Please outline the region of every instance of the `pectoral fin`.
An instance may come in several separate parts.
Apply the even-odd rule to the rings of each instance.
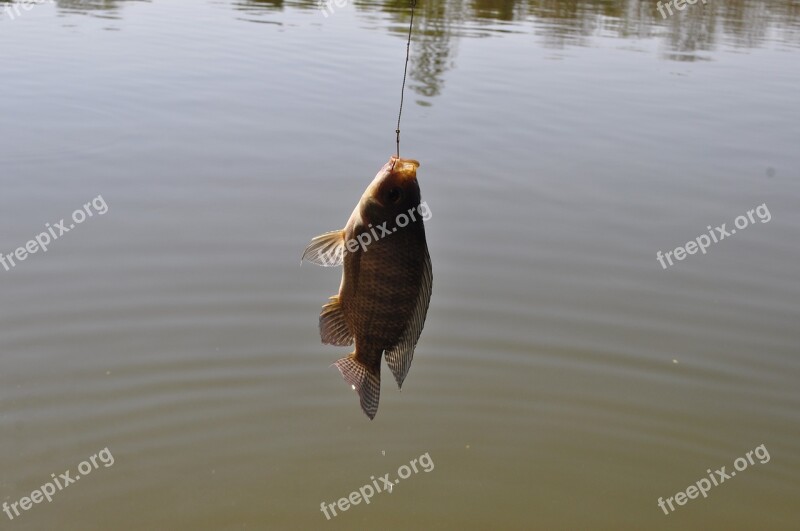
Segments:
[[[344,230],[337,230],[320,235],[313,238],[303,254],[301,261],[304,260],[326,267],[333,267],[342,265],[344,257],[345,247],[345,243]]]

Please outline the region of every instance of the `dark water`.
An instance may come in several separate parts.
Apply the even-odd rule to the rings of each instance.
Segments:
[[[800,2],[700,0],[665,20],[651,1],[421,1],[415,22],[401,153],[420,160],[419,181],[433,216],[426,225],[434,270],[434,292],[426,325],[402,393],[385,373],[380,412],[370,423],[331,363],[349,351],[319,344],[318,309],[338,287],[340,271],[299,264],[300,254],[311,236],[342,227],[361,193],[392,151],[408,17],[406,2],[344,2],[324,15],[314,1],[59,1],[33,5],[0,4],[0,252],[5,256],[85,205],[93,215],[0,276],[0,502],[12,504],[97,453],[96,470],[12,519],[0,512],[0,528],[28,530],[321,529],[798,529],[800,486],[800,326],[800,149]],[[336,502],[415,459],[417,470],[394,487],[327,520],[319,504]],[[734,462],[760,446],[751,465],[666,516],[657,504]],[[728,233],[742,214],[747,227],[678,261],[674,250],[725,223]],[[665,269],[655,256],[673,252]]]

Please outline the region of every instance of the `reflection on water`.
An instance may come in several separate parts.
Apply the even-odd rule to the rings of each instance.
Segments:
[[[487,35],[510,30],[506,26],[495,23],[511,21],[533,25],[536,33],[543,38],[542,46],[559,49],[571,46],[589,46],[593,36],[614,37],[624,39],[658,39],[664,42],[665,58],[678,61],[692,61],[710,58],[702,52],[711,52],[721,45],[754,48],[765,45],[772,31],[774,40],[796,47],[800,45],[800,4],[792,1],[756,0],[738,0],[694,5],[664,19],[656,8],[656,3],[633,0],[564,2],[556,0],[425,0],[420,11],[420,22],[415,38],[417,49],[413,59],[412,77],[418,84],[412,87],[421,95],[433,96],[439,93],[441,75],[452,60],[455,43],[467,20],[476,21],[468,30],[479,30]],[[386,9],[393,12],[397,11],[397,2],[381,6],[367,5],[361,9]]]
[[[430,98],[436,96],[441,92],[443,75],[453,62],[456,51],[457,39],[454,38],[455,31],[463,25],[466,15],[463,0],[441,0],[436,2],[424,2],[419,11],[419,20],[415,24],[415,33],[411,36],[414,40],[414,46],[409,73],[412,83],[408,86],[420,95]],[[398,21],[403,28],[408,24],[404,10]]]
[[[771,39],[795,47],[800,46],[800,4],[790,0],[739,0],[710,2],[704,6],[699,3],[664,19],[656,7],[656,2],[644,2],[640,0],[590,0],[565,2],[560,0],[421,0],[418,5],[415,21],[414,46],[410,69],[411,89],[424,98],[436,97],[442,90],[444,73],[454,65],[459,38],[476,34],[485,36],[519,30],[520,25],[531,25],[546,48],[561,49],[571,46],[590,46],[593,37],[613,37],[623,39],[657,39],[662,42],[663,58],[676,61],[710,60],[709,53],[724,45],[746,48],[762,47]],[[409,14],[409,3],[403,0],[388,0],[383,2],[367,1],[349,2],[341,9],[352,8],[362,15],[381,13],[390,18],[389,30],[400,35],[405,35]],[[244,10],[280,10],[284,8],[284,0],[245,0],[237,5]],[[290,1],[285,5],[300,9],[317,9],[318,3],[312,0]]]
[[[566,2],[559,0],[423,0],[418,3],[415,19],[414,50],[410,62],[410,88],[420,96],[431,98],[441,94],[444,73],[454,65],[459,39],[466,36],[480,35],[485,36],[519,30],[520,24],[532,26],[534,33],[541,37],[543,47],[562,49],[572,46],[590,46],[593,37],[614,37],[622,39],[657,39],[663,43],[663,57],[670,60],[686,62],[711,59],[709,54],[722,45],[749,48],[763,46],[771,38],[794,47],[800,46],[800,5],[790,0],[740,0],[710,2],[704,6],[699,3],[664,19],[657,10],[656,3],[637,0],[590,0]],[[409,17],[409,3],[404,0],[387,0],[382,2],[368,1],[347,2],[341,9],[353,9],[361,15],[384,14],[389,20],[388,29],[400,36],[405,35]],[[270,14],[288,7],[303,10],[318,10],[320,3],[314,0],[241,0],[234,4],[236,8],[254,14]],[[96,5],[113,9],[117,1],[95,0]],[[59,5],[83,5],[82,0],[59,0]],[[255,22],[266,22],[259,18],[250,18]]]
[[[148,2],[151,0],[54,0],[54,3],[63,14],[87,14],[104,18],[115,19],[120,18],[120,10],[126,4],[134,2]]]
[[[800,3],[790,0],[730,0],[691,5],[664,19],[656,8],[656,2],[636,0],[590,0],[565,2],[560,0],[419,0],[417,14],[416,40],[424,51],[419,72],[435,74],[442,71],[452,54],[452,39],[457,35],[476,30],[487,33],[510,31],[502,22],[531,23],[545,39],[545,45],[557,48],[573,45],[585,45],[593,35],[613,36],[621,38],[663,38],[668,44],[670,50],[679,54],[712,50],[721,43],[744,47],[756,47],[764,45],[773,31],[775,40],[800,47]],[[391,31],[403,32],[408,20],[409,3],[404,0],[387,0],[382,2],[371,0],[353,2],[348,0],[342,9],[351,7],[362,13],[382,12],[391,15],[398,24],[389,26]],[[151,0],[53,0],[60,10],[72,13],[113,12],[130,2],[147,2]],[[315,0],[238,0],[232,4],[238,9],[254,12],[282,11],[286,6],[298,9],[317,9],[320,3]],[[436,85],[426,81],[419,89],[421,94],[436,93]],[[672,54],[671,59],[686,60],[686,56]],[[19,3],[11,0],[0,0],[1,5]]]
[[[248,12],[257,13],[263,11],[270,12],[283,10],[284,6],[284,0],[244,0],[246,1],[234,3],[235,8]],[[306,2],[306,7],[309,5]]]

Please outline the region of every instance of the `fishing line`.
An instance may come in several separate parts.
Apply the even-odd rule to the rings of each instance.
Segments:
[[[406,82],[408,63],[409,62],[410,46],[413,24],[414,16],[414,12],[417,0],[411,0],[411,14],[408,34],[404,72],[401,90],[400,103],[397,123],[396,132],[396,156],[399,160],[400,154],[399,155],[400,144],[400,123],[402,114],[404,97],[404,90]]]

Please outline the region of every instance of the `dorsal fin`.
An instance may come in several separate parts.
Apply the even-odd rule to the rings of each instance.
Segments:
[[[396,379],[399,388],[401,388],[413,358],[414,350],[423,328],[431,296],[432,286],[432,266],[426,245],[424,249],[423,267],[421,283],[414,311],[405,329],[397,343],[390,349],[386,350],[384,354],[387,364]]]

